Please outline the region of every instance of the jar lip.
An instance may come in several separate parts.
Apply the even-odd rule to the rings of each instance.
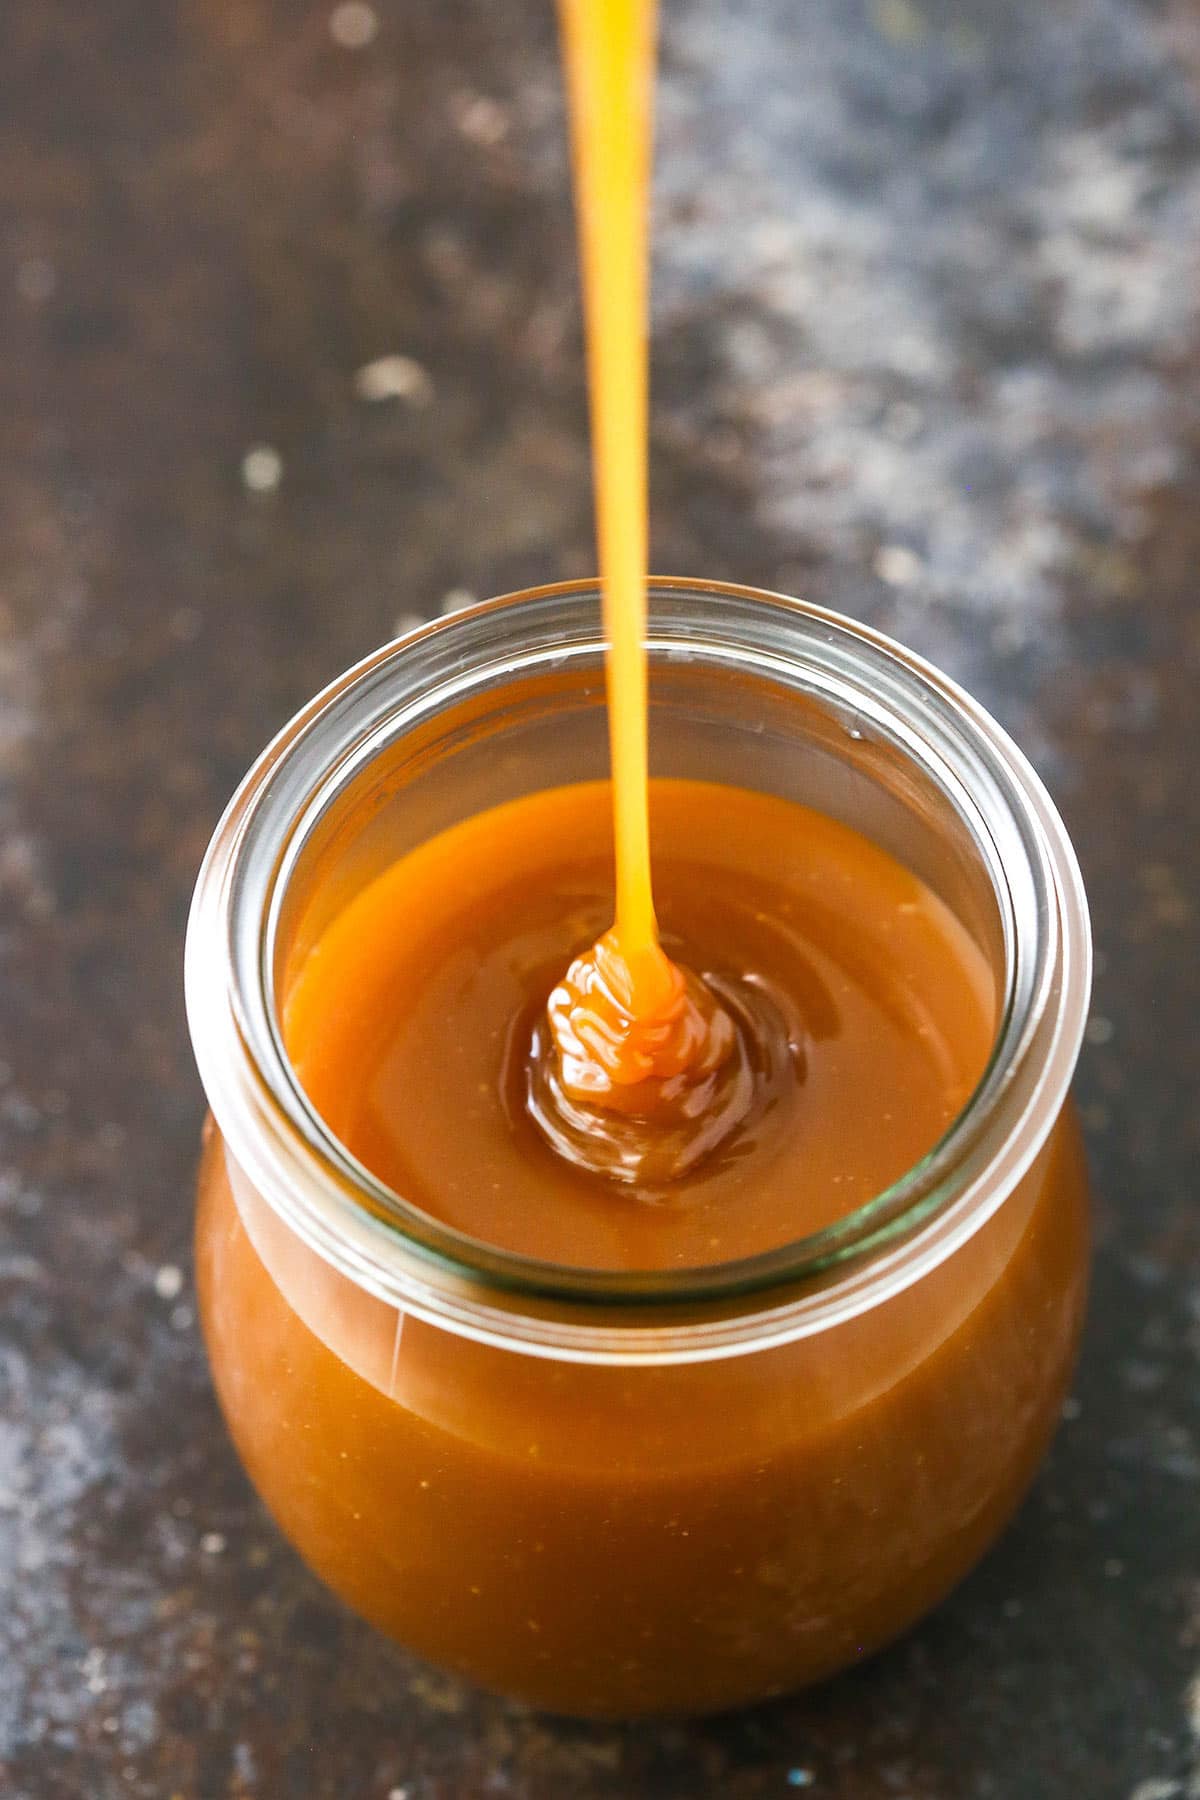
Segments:
[[[803,655],[826,657],[825,688],[838,676],[838,659],[866,658],[876,693],[892,679],[901,698],[927,709],[912,731],[912,762],[958,783],[956,802],[969,817],[993,884],[1006,944],[1006,987],[992,1054],[974,1092],[937,1144],[895,1183],[828,1228],[752,1257],[714,1266],[639,1274],[550,1265],[481,1242],[435,1220],[377,1181],[336,1139],[308,1101],[283,1050],[272,992],[273,938],[289,876],[328,797],[402,729],[404,710],[385,694],[388,675],[431,652],[447,692],[494,673],[596,652],[603,646],[594,580],[551,584],[474,605],[386,644],[332,683],[294,717],[251,768],[219,823],[197,881],[188,933],[186,968],[189,1023],[209,1103],[236,1163],[311,1247],[369,1291],[470,1336],[587,1360],[696,1359],[819,1328],[914,1280],[983,1223],[1034,1159],[1062,1105],[1081,1041],[1090,987],[1090,937],[1081,877],[1063,824],[1036,773],[992,717],[942,672],[877,631],[810,603],[729,583],[655,577],[648,583],[650,654],[681,653],[812,672]],[[497,638],[493,622],[516,615],[529,630]],[[790,623],[796,640],[770,651],[765,640]],[[555,616],[536,643],[536,613],[550,604]],[[440,689],[411,697],[429,712]],[[578,615],[563,626],[563,602]]]

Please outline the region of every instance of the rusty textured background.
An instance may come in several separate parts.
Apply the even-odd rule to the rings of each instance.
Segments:
[[[377,1640],[325,1595],[273,1533],[233,1459],[211,1397],[192,1309],[188,1193],[202,1108],[181,1015],[180,944],[191,880],[217,813],[252,754],[308,693],[415,614],[592,565],[576,301],[551,15],[543,0],[376,0],[377,9],[294,0],[8,0],[0,24],[0,1790],[11,1800],[485,1800],[785,1800],[1181,1800],[1200,1794],[1200,1010],[1197,558],[1200,554],[1200,14],[1177,0],[666,0],[656,232],[654,564],[796,589],[890,628],[967,680],[1033,752],[1075,832],[1094,903],[1101,970],[1080,1085],[1098,1193],[1098,1265],[1086,1356],[1058,1445],[1020,1520],[978,1574],[909,1642],[822,1692],[714,1723],[616,1731],[546,1723],[455,1687]]]

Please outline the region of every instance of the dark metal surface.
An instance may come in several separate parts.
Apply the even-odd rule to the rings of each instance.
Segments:
[[[666,8],[657,233],[654,564],[800,590],[890,628],[967,680],[1033,752],[1074,830],[1094,902],[1101,973],[1080,1088],[1098,1192],[1098,1273],[1078,1396],[1033,1498],[987,1564],[908,1642],[824,1691],[715,1723],[621,1730],[577,1728],[525,1716],[422,1670],[349,1617],[301,1570],[252,1499],[217,1417],[193,1320],[189,1192],[202,1107],[181,1016],[180,941],[192,876],[218,811],[253,752],[307,694],[415,613],[592,565],[574,281],[551,16],[542,5],[423,0],[335,8],[296,0],[12,1],[0,22],[0,1466],[0,1790],[12,1800],[152,1796],[156,1800],[576,1800],[783,1800],[1180,1800],[1200,1792],[1200,1042],[1198,684],[1200,240],[1200,25],[1180,1],[680,0]]]

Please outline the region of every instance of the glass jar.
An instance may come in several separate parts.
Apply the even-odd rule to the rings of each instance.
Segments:
[[[290,973],[352,895],[405,851],[452,823],[524,792],[607,772],[603,647],[595,586],[573,583],[471,608],[382,649],[325,690],[280,734],[243,782],[216,832],[198,882],[187,948],[188,1017],[212,1114],[200,1176],[197,1253],[202,1316],[217,1390],[236,1445],[264,1501],[307,1562],[352,1606],[420,1655],[493,1689],[559,1712],[600,1717],[711,1710],[776,1694],[863,1658],[935,1604],[992,1542],[1027,1487],[1057,1420],[1081,1328],[1087,1268],[1086,1180],[1068,1091],[1088,1006],[1091,949],[1084,893],[1064,826],[1027,761],[985,712],[937,671],[873,631],[796,601],[712,583],[653,582],[649,596],[653,771],[754,787],[817,807],[862,830],[916,872],[962,920],[990,958],[1000,1025],[979,1088],[938,1145],[894,1186],[831,1227],[779,1250],[708,1269],[627,1276],[537,1263],[458,1234],[384,1187],[327,1131],[289,1068],[277,1018]]]

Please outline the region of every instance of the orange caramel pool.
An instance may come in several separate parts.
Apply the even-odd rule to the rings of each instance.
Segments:
[[[779,798],[700,781],[657,781],[650,786],[659,922],[666,947],[738,1021],[747,1073],[746,1115],[682,1178],[650,1175],[614,1187],[596,1119],[574,1167],[531,1126],[526,1091],[547,1005],[573,957],[597,939],[612,909],[612,823],[609,785],[599,781],[536,793],[469,819],[402,858],[350,902],[287,979],[282,1005],[284,1042],[303,1089],[334,1134],[376,1176],[422,1210],[488,1244],[561,1265],[626,1270],[694,1267],[746,1257],[807,1236],[881,1192],[929,1152],[967,1101],[983,1070],[995,1031],[993,981],[984,957],[945,905],[900,864],[845,825]],[[689,1129],[702,1137],[711,1115],[701,1108]],[[649,1119],[646,1136],[657,1145],[662,1122]]]
[[[1073,1116],[1066,1112],[1006,1202],[948,1259],[885,1301],[809,1335],[748,1354],[636,1367],[529,1354],[447,1331],[375,1297],[307,1246],[260,1196],[213,1132],[202,1165],[197,1247],[201,1309],[219,1396],[245,1464],[269,1508],[310,1565],[355,1608],[421,1655],[485,1685],[556,1711],[597,1717],[710,1710],[781,1692],[866,1656],[934,1604],[989,1544],[1026,1487],[1058,1416],[1080,1326],[1086,1269],[1085,1186]],[[775,1062],[755,1068],[755,1106],[727,1142],[676,1182],[622,1183],[564,1160],[529,1122],[523,1072],[544,1002],[575,950],[593,941],[611,913],[611,817],[606,784],[587,783],[528,796],[464,822],[400,859],[352,899],[282,982],[283,1040],[310,1101],[355,1158],[425,1212],[492,1245],[563,1265],[620,1272],[715,1266],[796,1240],[867,1200],[928,1153],[977,1084],[994,1038],[996,998],[986,959],[944,904],[897,862],[848,827],[777,798],[703,782],[652,783],[656,892],[665,945],[688,967],[771,1010]]]

